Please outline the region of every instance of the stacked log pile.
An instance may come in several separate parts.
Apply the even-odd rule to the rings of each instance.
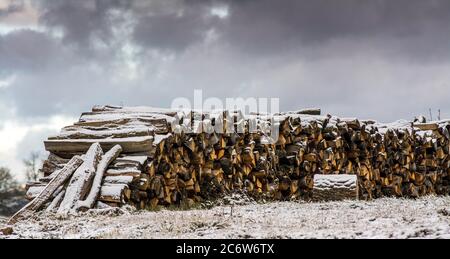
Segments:
[[[359,198],[370,199],[384,196],[413,197],[429,194],[450,194],[450,145],[449,124],[445,121],[422,123],[402,121],[392,124],[381,124],[374,121],[361,121],[357,119],[318,115],[320,111],[312,109],[296,112],[281,113],[270,116],[259,114],[244,116],[240,111],[228,111],[213,113],[186,112],[142,107],[129,108],[106,106],[99,106],[81,116],[77,123],[63,129],[59,135],[51,137],[44,144],[50,154],[42,169],[45,175],[41,182],[29,184],[29,198],[36,197],[48,182],[75,156],[86,154],[95,142],[105,153],[118,144],[121,148],[121,155],[111,161],[101,179],[101,189],[97,201],[113,206],[118,206],[128,203],[142,209],[159,205],[190,204],[206,199],[218,197],[234,190],[244,191],[253,196],[279,200],[302,198],[311,198],[315,174],[352,174],[358,176]],[[274,125],[279,131],[279,137],[273,143],[267,130]],[[251,130],[252,125],[258,125],[256,132]],[[278,126],[271,118],[275,118]],[[73,198],[80,198],[79,194]]]

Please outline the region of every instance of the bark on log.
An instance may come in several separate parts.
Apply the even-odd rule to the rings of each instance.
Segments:
[[[102,157],[100,162],[97,167],[97,168],[93,182],[92,187],[86,199],[78,202],[77,208],[78,210],[83,209],[88,209],[93,208],[98,197],[100,192],[103,178],[106,171],[111,162],[115,160],[119,156],[122,151],[121,145],[116,145]]]
[[[76,208],[76,205],[79,201],[84,199],[92,183],[93,178],[98,164],[101,157],[103,153],[99,143],[94,143],[84,157],[85,161],[75,172],[72,177],[66,190],[66,193],[62,202],[58,210],[58,214],[65,215],[70,212],[74,212]]]
[[[60,172],[50,181],[46,187],[34,200],[29,203],[9,219],[8,224],[12,224],[16,223],[19,219],[24,218],[28,216],[38,210],[51,198],[55,191],[67,181],[77,169],[81,166],[83,162],[82,158],[78,156],[74,156]]]

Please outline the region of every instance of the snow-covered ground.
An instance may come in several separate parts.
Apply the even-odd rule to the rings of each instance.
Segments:
[[[277,202],[262,204],[257,204],[253,202],[246,202],[240,205],[223,205],[214,207],[210,209],[200,209],[183,211],[165,210],[154,212],[130,212],[122,210],[110,211],[92,211],[79,216],[68,219],[58,219],[53,216],[43,215],[14,225],[14,234],[5,238],[194,238],[333,238],[450,238],[450,197],[427,197],[416,200],[386,198],[368,202],[360,201],[350,201],[319,203],[293,202]],[[0,224],[4,223],[5,219],[0,219]]]

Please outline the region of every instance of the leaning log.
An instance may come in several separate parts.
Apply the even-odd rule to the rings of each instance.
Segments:
[[[53,200],[50,204],[46,209],[47,212],[56,212],[60,205],[65,195],[65,190],[62,190]]]
[[[58,174],[54,177],[34,200],[29,203],[9,219],[8,224],[12,224],[16,223],[19,219],[24,218],[30,215],[34,212],[40,209],[52,196],[59,187],[63,185],[82,164],[84,160],[78,156],[74,156]]]
[[[103,156],[97,168],[93,182],[92,187],[86,199],[78,203],[77,209],[88,209],[93,208],[98,197],[100,192],[103,178],[106,171],[108,167],[111,163],[113,161],[119,156],[122,151],[121,145],[117,145],[114,147]]]
[[[58,214],[64,215],[70,212],[74,212],[76,208],[75,208],[78,201],[83,200],[86,196],[92,183],[96,169],[103,152],[99,144],[95,142],[91,147],[85,156],[85,160],[83,164],[76,170],[72,177],[66,190],[66,193],[62,202],[58,210]]]

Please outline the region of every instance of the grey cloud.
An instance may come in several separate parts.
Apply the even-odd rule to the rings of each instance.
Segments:
[[[183,50],[192,44],[201,41],[207,32],[217,20],[207,14],[214,1],[185,1],[181,0],[167,1],[155,1],[91,0],[81,2],[76,0],[61,1],[56,3],[50,0],[41,0],[40,6],[42,11],[41,22],[50,28],[61,29],[64,34],[64,42],[81,48],[85,54],[91,55],[92,46],[94,41],[99,41],[107,45],[115,41],[113,30],[118,24],[127,22],[131,19],[135,20],[135,27],[133,27],[133,41],[145,49],[153,49],[178,52]],[[120,14],[132,13],[132,16],[121,17],[113,16],[114,11]]]
[[[135,105],[143,104],[159,106],[164,104],[163,97],[164,90],[160,87],[152,86],[153,80],[147,80],[150,85],[143,85],[143,81],[135,82],[116,82],[112,77],[116,71],[112,70],[107,66],[104,68],[92,68],[81,63],[80,65],[71,65],[70,67],[43,71],[36,74],[28,74],[18,77],[14,85],[4,90],[4,97],[11,100],[17,112],[20,117],[46,116],[58,114],[62,114],[76,116],[89,109],[96,104],[106,104],[104,103]]]
[[[144,48],[167,50],[179,52],[194,44],[202,41],[206,32],[213,28],[221,37],[222,43],[227,43],[246,54],[254,54],[254,56],[276,55],[297,50],[305,46],[320,46],[334,39],[346,39],[355,41],[366,39],[384,42],[379,48],[393,48],[394,51],[423,58],[430,56],[437,58],[448,53],[447,48],[450,42],[449,16],[450,2],[442,0],[423,1],[419,0],[396,0],[360,1],[356,0],[276,1],[265,0],[257,1],[246,0],[240,1],[111,1],[92,0],[80,2],[72,0],[55,3],[47,0],[42,2],[43,15],[42,20],[47,26],[62,28],[65,33],[65,42],[71,44],[81,44],[84,48],[91,45],[93,39],[100,40],[107,44],[111,41],[113,27],[124,20],[114,21],[111,17],[111,11],[130,12],[136,21],[133,34],[134,41]],[[227,5],[230,11],[230,17],[222,21],[208,15],[210,8],[218,4]]]
[[[166,6],[158,6],[159,12],[157,13],[151,12],[153,5],[148,9],[148,13],[138,17],[138,22],[133,34],[136,42],[145,48],[150,48],[176,52],[182,51],[192,45],[203,41],[208,31],[215,28],[220,25],[220,21],[217,17],[210,15],[210,10],[217,3],[213,1],[173,1],[177,4]]]
[[[169,50],[175,52],[180,52],[192,45],[201,42],[208,31],[214,29],[221,37],[221,44],[227,44],[244,55],[251,55],[255,58],[269,56],[290,55],[294,52],[312,46],[319,47],[336,39],[357,42],[370,40],[377,49],[389,49],[398,56],[402,55],[407,58],[413,56],[418,59],[438,60],[448,56],[447,48],[450,44],[450,2],[445,0],[394,0],[361,1],[355,0],[321,0],[273,1],[269,0],[217,1],[184,1],[180,0],[166,1],[121,1],[91,0],[82,2],[74,0],[57,2],[48,0],[41,0],[42,14],[42,21],[46,26],[60,28],[65,32],[64,38],[66,44],[77,44],[88,50],[94,40],[102,41],[105,45],[114,42],[113,28],[131,17],[113,20],[111,14],[113,10],[123,13],[129,12],[136,25],[132,28],[134,41],[145,49]],[[210,8],[219,5],[228,6],[230,15],[227,19],[221,20],[209,15]],[[353,49],[341,49],[350,53]]]
[[[0,34],[0,74],[19,72],[32,72],[36,70],[41,70],[54,63],[57,57],[62,55],[62,53],[58,51],[59,47],[57,42],[46,34],[32,30],[18,30],[2,36]]]
[[[426,101],[407,104],[403,110],[397,109],[398,114],[375,107],[378,102],[392,108],[398,105],[397,98],[384,98],[380,92],[372,93],[379,87],[397,97],[404,95],[416,100],[426,93],[420,85],[435,87],[448,79],[444,69],[448,66],[450,39],[450,2],[441,0],[422,1],[418,0],[372,1],[343,0],[287,1],[177,1],[122,1],[116,0],[60,1],[40,0],[41,25],[49,31],[63,30],[62,40],[46,32],[20,31],[0,36],[0,69],[9,73],[21,72],[13,86],[2,90],[0,99],[10,99],[21,116],[42,116],[61,113],[77,114],[95,104],[107,103],[133,105],[167,106],[173,98],[182,95],[190,97],[194,88],[204,89],[207,96],[227,97],[232,96],[266,96],[281,97],[283,110],[306,106],[322,106],[332,113],[389,119],[402,116],[409,117],[408,110],[412,113],[425,109],[433,102],[450,112],[450,108],[441,100],[450,97],[447,91],[440,90],[439,98],[431,95]],[[210,15],[210,8],[217,5],[228,6],[229,16],[224,20]],[[124,53],[125,44],[131,42],[143,50],[132,54]],[[205,33],[213,29],[218,36],[216,41],[205,43]],[[136,77],[126,77],[133,73],[125,69],[131,61],[138,70]],[[117,35],[114,30],[129,23],[127,35]],[[425,62],[429,66],[439,66],[436,73],[416,65]],[[400,67],[410,71],[398,74]]]
[[[226,39],[246,53],[250,52],[259,55],[277,55],[284,52],[310,45],[319,46],[335,39],[346,39],[350,41],[356,41],[368,39],[384,42],[381,48],[389,48],[393,45],[402,45],[394,49],[400,55],[424,57],[426,53],[444,55],[448,57],[447,49],[450,44],[450,30],[448,25],[450,21],[450,2],[442,0],[429,1],[413,0],[391,0],[368,1],[348,0],[336,1],[330,0],[300,1],[252,1],[247,1],[232,1],[230,7],[230,17],[229,22],[223,30]]]
[[[200,41],[203,39],[208,27],[203,20],[200,14],[182,14],[173,13],[165,15],[153,15],[142,18],[139,22],[134,31],[134,38],[139,45],[146,47],[165,50],[174,51],[184,50],[193,43]]]
[[[40,19],[41,23],[50,29],[60,29],[63,33],[63,40],[66,45],[76,46],[81,54],[90,55],[96,54],[93,48],[94,41],[98,41],[105,45],[110,46],[113,41],[113,30],[115,26],[115,22],[123,22],[123,20],[115,21],[112,15],[112,11],[116,10],[121,13],[126,10],[130,4],[130,1],[122,0],[87,0],[83,1],[73,0],[58,1],[48,0],[40,0],[39,5],[41,13]]]

